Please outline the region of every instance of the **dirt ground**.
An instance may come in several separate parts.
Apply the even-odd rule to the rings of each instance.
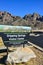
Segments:
[[[30,47],[34,52],[36,54],[36,58],[35,59],[31,59],[31,60],[25,63],[13,64],[16,65],[43,65],[43,52],[33,47]],[[6,59],[7,59],[7,55],[6,51],[7,50],[3,51],[4,50],[0,51],[0,65],[5,65]],[[10,65],[9,63],[8,65]]]

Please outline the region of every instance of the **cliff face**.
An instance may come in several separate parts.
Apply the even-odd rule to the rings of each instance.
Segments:
[[[0,12],[0,24],[12,25],[12,23],[19,19],[21,18],[18,16],[12,16],[10,13],[6,12]]]
[[[27,20],[30,26],[32,26],[32,28],[43,29],[43,16],[40,15],[36,13],[32,13],[34,14],[29,14],[24,16],[23,19]]]
[[[34,29],[43,29],[43,16],[40,15],[36,13],[30,14],[25,15],[22,19],[20,16],[12,16],[10,13],[6,12],[0,12],[0,24],[2,24],[6,25],[4,24],[9,25],[13,25],[17,26],[15,25],[26,26],[30,26]]]

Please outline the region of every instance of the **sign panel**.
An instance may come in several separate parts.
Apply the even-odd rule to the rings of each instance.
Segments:
[[[12,44],[12,45],[16,44],[20,44],[28,40],[28,38],[29,34],[24,32],[22,33],[21,31],[20,33],[14,32],[0,32],[0,36],[1,36],[6,46],[7,44],[8,46]]]

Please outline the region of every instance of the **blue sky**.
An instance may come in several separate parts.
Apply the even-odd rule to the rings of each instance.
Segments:
[[[35,12],[36,13],[40,13],[38,14],[43,15],[43,0],[0,0],[0,11],[5,11],[9,12],[13,15],[21,16],[22,17],[27,14],[31,13],[31,14]]]

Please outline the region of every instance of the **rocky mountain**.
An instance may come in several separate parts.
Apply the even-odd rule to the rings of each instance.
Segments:
[[[24,26],[30,26],[34,29],[43,29],[43,16],[40,15],[36,13],[30,14],[25,15],[22,19],[20,16],[14,16],[9,13],[4,11],[5,12],[1,12],[0,10],[0,24],[7,25],[12,25],[17,26],[15,25]]]
[[[12,16],[10,13],[6,12],[0,12],[0,24],[13,25],[11,24],[22,17],[16,16]]]
[[[36,13],[32,13],[34,14],[29,14],[24,16],[23,19],[27,20],[29,25],[34,29],[43,29],[43,16],[40,15]]]

